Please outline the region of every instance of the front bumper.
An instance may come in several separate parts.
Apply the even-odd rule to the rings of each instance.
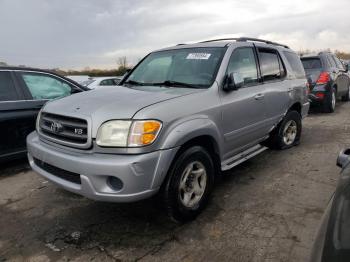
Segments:
[[[36,132],[32,132],[27,138],[28,158],[33,170],[50,181],[67,190],[81,195],[94,200],[114,202],[132,202],[147,198],[157,193],[165,177],[171,163],[177,151],[177,148],[156,151],[151,153],[136,155],[124,155],[102,154],[87,152],[77,152],[52,146],[40,140]],[[45,170],[41,166],[37,165],[37,161],[80,176],[80,183],[72,182]],[[121,180],[123,185],[120,190],[115,190],[108,181],[108,177],[116,177]]]

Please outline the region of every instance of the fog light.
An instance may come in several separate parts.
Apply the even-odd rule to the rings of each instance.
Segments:
[[[108,185],[114,190],[119,191],[123,188],[123,182],[118,178],[113,176],[109,176],[107,180]]]

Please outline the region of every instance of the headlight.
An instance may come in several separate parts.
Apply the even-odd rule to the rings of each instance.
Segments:
[[[160,121],[154,120],[134,121],[116,120],[105,122],[98,131],[96,143],[100,146],[113,147],[139,147],[149,145],[153,143],[156,139],[160,131],[162,125]]]

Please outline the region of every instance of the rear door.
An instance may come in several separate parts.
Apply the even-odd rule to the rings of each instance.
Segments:
[[[0,71],[0,137],[1,141],[0,146],[0,158],[9,158],[20,153],[24,153],[26,149],[26,137],[29,132],[33,130],[34,125],[30,120],[30,113],[28,113],[26,109],[30,106],[26,100],[22,91],[19,87],[13,72],[9,71]]]
[[[285,66],[278,51],[276,49],[264,47],[257,47],[258,49],[260,66],[262,79],[264,84],[265,91],[266,111],[266,121],[271,129],[281,118],[282,118],[289,106],[291,98],[290,97],[292,91],[293,93],[293,88],[288,81],[285,81],[286,77],[286,71]]]

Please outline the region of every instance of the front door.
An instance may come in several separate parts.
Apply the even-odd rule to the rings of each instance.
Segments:
[[[257,61],[257,56],[254,47],[244,47],[235,49],[232,54],[228,65],[226,75],[232,73],[238,78],[243,80],[243,86],[237,90],[233,91],[221,91],[222,111],[223,124],[222,128],[225,141],[225,159],[245,149],[266,135],[267,130],[265,121],[266,117],[265,110],[265,93],[264,86],[259,81]]]

